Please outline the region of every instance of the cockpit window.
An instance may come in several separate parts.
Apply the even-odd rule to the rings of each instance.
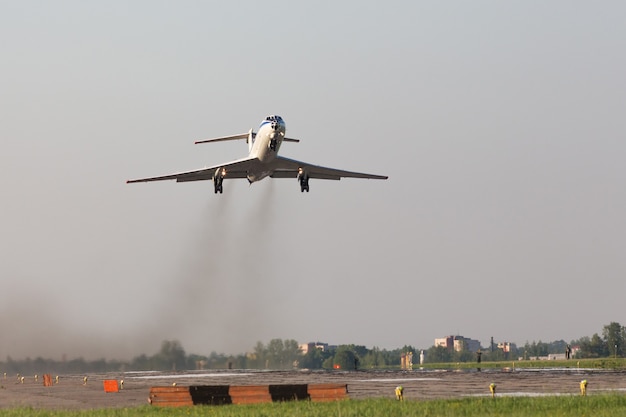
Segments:
[[[282,122],[282,118],[280,116],[274,115],[270,115],[272,116],[267,116],[265,120],[268,121],[275,121]]]

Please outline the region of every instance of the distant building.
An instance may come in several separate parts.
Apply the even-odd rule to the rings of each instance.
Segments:
[[[304,344],[300,344],[299,347],[300,352],[304,355],[305,355],[314,348],[314,344],[312,343],[306,343]]]
[[[497,348],[502,350],[505,353],[509,353],[511,350],[511,344],[508,342],[501,342],[503,343],[498,343]]]
[[[475,340],[458,335],[456,336],[449,336],[442,338],[435,339],[435,348],[440,346],[452,351],[460,352],[464,351],[475,352],[481,348],[480,341]]]
[[[324,352],[329,350],[329,344],[327,343],[315,342],[310,342],[308,343],[299,345],[300,350],[302,354],[306,354],[310,351],[313,351],[314,349],[318,349]]]
[[[480,341],[468,338],[464,338],[461,340],[457,339],[455,339],[455,350],[457,351],[461,351],[465,350],[471,352],[476,352],[481,349],[481,346]],[[458,343],[459,347],[457,349],[457,345]]]
[[[452,350],[454,346],[453,341],[454,343],[454,336],[447,336],[447,337],[435,339],[434,344],[435,347],[443,347],[449,350]]]

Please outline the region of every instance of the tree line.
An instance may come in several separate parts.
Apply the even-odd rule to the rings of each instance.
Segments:
[[[551,354],[564,354],[568,347],[577,349],[572,359],[600,358],[605,357],[623,357],[626,350],[626,328],[617,322],[612,322],[603,328],[600,336],[597,332],[590,337],[584,337],[567,342],[563,340],[559,340],[550,342],[534,341],[532,343],[526,342],[524,346],[517,346],[514,342],[510,344],[508,353],[493,346],[481,348],[481,361],[498,361],[523,359],[529,360],[547,356]],[[433,346],[425,351],[426,363],[472,362],[477,360],[477,353],[466,351],[457,352],[441,347]]]
[[[516,356],[526,359],[530,359],[538,357],[544,357],[552,354],[565,353],[567,348],[578,348],[573,358],[582,359],[591,358],[614,357],[623,357],[625,351],[626,333],[626,328],[617,322],[611,322],[610,324],[603,326],[602,335],[596,333],[589,337],[585,336],[578,339],[572,340],[568,343],[562,340],[546,343],[539,341],[525,344],[523,348],[518,348],[516,352]]]
[[[141,354],[129,361],[109,360],[101,359],[90,361],[80,358],[67,361],[58,361],[39,357],[35,359],[14,360],[10,357],[0,364],[0,373],[11,375],[18,373],[23,375],[48,373],[67,374],[102,372],[191,370],[198,369],[334,369],[338,368],[346,370],[400,368],[402,354],[413,353],[413,364],[419,364],[420,351],[413,346],[406,345],[398,349],[388,350],[375,347],[370,349],[360,345],[342,345],[328,349],[312,349],[305,354],[300,351],[297,341],[291,340],[273,339],[266,345],[259,341],[249,353],[234,355],[219,354],[214,352],[207,356],[186,353],[180,342],[175,340],[163,341],[158,352],[152,355]],[[521,347],[511,343],[509,353],[492,346],[485,349],[481,347],[481,357],[483,361],[515,360],[519,358],[530,359],[556,353],[564,353],[567,345],[579,347],[575,358],[623,357],[626,346],[626,328],[617,322],[613,322],[603,327],[601,333],[568,342],[561,340],[546,343],[541,341],[528,343]],[[425,363],[470,362],[478,360],[476,352],[463,351],[458,352],[441,347],[432,346],[424,351]]]

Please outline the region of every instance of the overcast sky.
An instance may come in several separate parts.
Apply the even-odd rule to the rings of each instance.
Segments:
[[[573,339],[598,333],[612,320],[625,324],[626,226],[626,3],[619,1],[326,1],[304,2],[276,1],[205,2],[187,1],[7,1],[0,3],[0,188],[2,192],[0,217],[0,358],[81,356],[125,359],[157,351],[162,340],[178,339],[188,353],[242,353],[274,338],[396,348],[407,344],[428,349],[436,338],[456,333],[489,344],[489,338],[518,343]],[[194,146],[194,140],[245,132],[271,113],[285,118],[288,135],[302,142],[282,144],[283,156],[342,169],[389,175],[389,180],[311,181],[311,193],[301,194],[297,180],[225,181],[223,195],[214,195],[212,182],[125,184],[126,179],[166,174],[226,162],[246,155],[245,141]]]

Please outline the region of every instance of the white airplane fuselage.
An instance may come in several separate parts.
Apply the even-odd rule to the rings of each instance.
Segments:
[[[259,129],[255,136],[250,132],[249,142],[251,143],[249,156],[256,158],[261,162],[260,166],[268,164],[275,159],[285,136],[286,130],[286,126],[284,120],[279,116],[270,116],[260,124]],[[258,181],[272,174],[272,171],[263,171],[249,172],[247,178],[250,183]]]

